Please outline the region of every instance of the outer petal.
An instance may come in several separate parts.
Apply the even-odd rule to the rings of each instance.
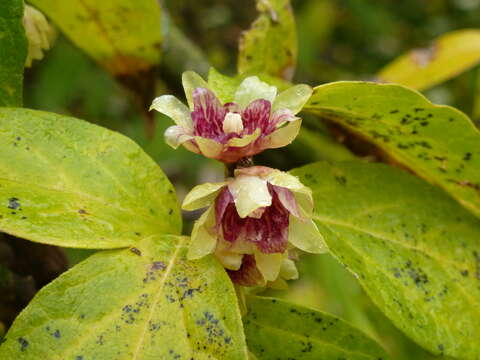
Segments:
[[[238,175],[228,186],[230,191],[234,199],[235,205],[238,213],[241,218],[244,218],[259,208],[272,205],[272,198],[268,189],[267,181],[256,176]]]
[[[291,110],[295,115],[300,111],[311,96],[313,90],[309,85],[300,84],[289,88],[278,95],[273,103],[273,111],[280,109],[287,109]]]
[[[307,187],[301,183],[299,179],[295,176],[290,174],[276,169],[272,169],[265,178],[268,182],[275,186],[286,188],[293,191],[299,191],[306,188],[308,192],[308,187]]]
[[[228,271],[229,275],[233,282],[240,285],[245,286],[265,286],[266,282],[256,265],[255,259],[253,255],[245,255],[242,260],[241,268],[237,271]]]
[[[297,217],[301,217],[300,210],[293,192],[288,189],[284,187],[274,186],[272,186],[273,190],[274,191],[275,191],[281,204],[287,209],[289,213]]]
[[[306,252],[313,253],[324,253],[328,251],[328,248],[326,244],[315,223],[311,220],[302,220],[297,218],[293,216],[290,216],[289,229],[289,243],[302,250]]]
[[[215,198],[222,188],[228,184],[227,182],[221,182],[219,183],[207,183],[200,185],[194,187],[186,196],[184,200],[182,205],[182,209],[190,211],[205,207],[211,204]]]
[[[312,213],[313,209],[313,199],[311,190],[300,182],[298,178],[294,176],[284,172],[278,170],[274,170],[266,177],[267,181],[273,185],[286,188],[293,192],[296,201],[301,211],[301,215],[304,217],[310,217]]]
[[[166,143],[173,148],[176,149],[181,145],[186,142],[193,139],[194,138],[192,135],[188,134],[184,128],[180,126],[175,125],[166,129],[164,135]]]
[[[244,79],[238,88],[235,94],[234,101],[235,103],[239,104],[242,109],[246,108],[251,102],[257,99],[264,99],[269,101],[272,103],[276,96],[277,92],[277,88],[266,83],[261,81],[257,76],[252,76]]]
[[[283,147],[288,145],[293,142],[293,141],[298,135],[300,130],[301,124],[301,119],[296,118],[298,119],[291,122],[285,126],[278,129],[269,135],[265,137],[262,141],[262,143],[265,149],[270,149]]]
[[[252,245],[248,243],[240,241],[237,241],[233,244],[223,240],[219,240],[217,243],[217,247],[215,251],[215,256],[217,257],[224,267],[230,270],[237,270],[241,267],[242,263],[243,256],[246,254],[250,254],[253,252]]]
[[[298,279],[299,275],[294,261],[290,259],[285,259],[282,263],[280,271],[280,277],[287,280],[291,280]]]
[[[209,254],[213,252],[216,246],[217,242],[217,237],[214,231],[215,221],[215,212],[212,205],[195,223],[192,231],[191,238],[191,244],[188,250],[187,257],[189,259],[198,259]]]
[[[299,119],[291,110],[287,109],[281,109],[277,110],[272,113],[270,121],[273,126],[275,126],[275,129],[280,127],[284,124],[288,122],[292,122]]]
[[[258,127],[253,133],[248,135],[244,135],[243,137],[231,138],[233,139],[228,140],[227,145],[233,147],[244,147],[258,139],[261,133],[261,131]]]
[[[280,273],[281,266],[286,256],[286,253],[277,253],[265,254],[257,250],[254,255],[255,255],[255,259],[257,267],[260,272],[267,281],[275,281],[278,277]]]
[[[216,159],[220,156],[223,151],[224,147],[224,145],[214,140],[208,138],[204,138],[199,136],[195,136],[195,141],[198,146],[201,153],[202,154],[207,157],[210,158]]]
[[[193,130],[193,125],[189,108],[185,105],[179,100],[175,97],[171,95],[164,95],[154,99],[150,108],[150,110],[154,109],[164,114],[173,119],[176,124],[188,130]]]
[[[194,90],[197,88],[203,88],[210,89],[206,81],[196,73],[192,71],[187,71],[182,74],[182,82],[185,93],[189,107],[193,112],[193,108],[194,108],[192,95]]]

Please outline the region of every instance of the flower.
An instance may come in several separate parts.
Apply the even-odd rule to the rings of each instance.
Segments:
[[[28,43],[28,54],[26,60],[25,66],[29,68],[34,60],[40,60],[44,57],[43,50],[49,50],[56,34],[54,29],[49,24],[44,15],[39,11],[33,7],[26,4],[24,6],[24,13],[23,22]]]
[[[197,259],[213,252],[229,273],[233,281],[244,286],[264,285],[268,282],[281,286],[285,280],[294,278],[298,275],[293,261],[296,249],[312,253],[321,253],[326,251],[326,246],[320,233],[311,218],[313,210],[313,201],[310,189],[304,186],[296,177],[275,169],[259,166],[235,170],[235,177],[220,183],[209,183],[197,186],[186,196],[182,206],[184,210],[193,210],[204,207],[210,206],[195,224],[191,235],[192,241],[188,253],[188,258]]]
[[[206,82],[196,73],[189,71],[183,74],[183,84],[189,106],[189,108],[172,95],[164,95],[156,98],[150,107],[172,118],[177,124],[168,128],[165,133],[166,142],[175,149],[182,145],[189,150],[223,162],[230,163],[236,162],[241,158],[255,155],[266,149],[282,147],[291,143],[298,134],[302,120],[294,115],[300,111],[311,95],[313,89],[306,85],[296,85],[284,91],[277,95],[277,88],[261,81],[255,76],[245,78],[240,84],[234,93],[233,102],[222,103]]]

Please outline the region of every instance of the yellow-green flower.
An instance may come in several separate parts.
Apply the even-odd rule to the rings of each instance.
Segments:
[[[206,211],[195,224],[192,233],[192,243],[188,253],[189,259],[197,259],[214,252],[235,282],[245,286],[264,285],[268,282],[280,285],[286,280],[294,278],[298,275],[293,260],[296,249],[312,253],[321,253],[326,251],[326,246],[320,233],[311,218],[313,210],[313,201],[310,189],[304,186],[296,177],[274,169],[258,166],[235,170],[235,177],[220,183],[209,183],[195,187],[186,197],[183,204],[184,210],[193,210],[209,206]]]
[[[313,89],[306,85],[296,85],[284,91],[277,95],[277,88],[259,80],[256,76],[248,77],[241,82],[234,95],[234,101],[222,104],[206,82],[196,73],[190,71],[183,73],[183,84],[189,107],[185,105],[176,98],[170,95],[164,95],[156,98],[150,107],[172,118],[176,124],[168,128],[165,133],[166,142],[175,149],[182,145],[189,150],[220,161],[229,163],[236,162],[243,157],[252,156],[266,149],[282,147],[291,143],[298,134],[301,124],[301,119],[295,116],[300,111],[311,95]]]

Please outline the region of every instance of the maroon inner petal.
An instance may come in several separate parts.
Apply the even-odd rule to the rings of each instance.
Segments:
[[[269,134],[275,130],[275,126],[272,126],[271,122],[270,122],[271,104],[268,100],[262,99],[258,99],[251,102],[244,110],[242,114],[242,118],[244,127],[244,134],[252,134],[257,128],[261,128],[261,133],[263,136]]]
[[[220,224],[224,240],[232,243],[236,241],[241,234],[245,234],[245,240],[254,243],[261,252],[266,253],[275,253],[287,251],[288,239],[289,211],[282,203],[272,185],[268,184],[269,190],[272,197],[272,205],[265,208],[263,215],[259,218],[241,218],[236,209],[233,198],[228,188],[224,189],[215,202],[216,212],[217,232]]]
[[[250,286],[263,285],[264,280],[256,265],[255,259],[253,255],[244,255],[242,260],[242,264],[239,270],[233,271],[228,269],[227,271],[232,281],[237,284],[244,286]]]
[[[223,131],[223,121],[227,112],[227,111],[221,104],[214,94],[209,90],[205,88],[196,88],[192,94],[194,106],[194,110],[191,114],[194,127],[194,135],[214,139],[222,138],[225,135]]]

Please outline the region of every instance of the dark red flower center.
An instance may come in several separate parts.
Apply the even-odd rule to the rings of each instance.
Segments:
[[[276,190],[276,186],[268,184],[268,188],[272,198],[272,204],[264,209],[263,215],[259,218],[252,218],[250,217],[242,218],[238,215],[233,198],[228,188],[225,188],[218,197],[215,203],[217,230],[222,232],[224,240],[232,243],[241,237],[245,240],[254,243],[261,252],[266,253],[277,253],[286,251],[288,242],[288,229],[290,212],[286,209],[280,200]]]
[[[260,99],[255,100],[242,110],[236,103],[227,103],[222,105],[216,96],[209,90],[205,88],[198,88],[193,91],[193,97],[194,109],[191,114],[194,128],[194,135],[212,139],[224,144],[232,138],[252,134],[259,127],[262,137],[272,133],[275,129],[276,125],[271,120],[271,104],[268,100]],[[243,130],[239,133],[225,133],[223,129],[223,122],[228,112],[240,114],[242,118]]]

